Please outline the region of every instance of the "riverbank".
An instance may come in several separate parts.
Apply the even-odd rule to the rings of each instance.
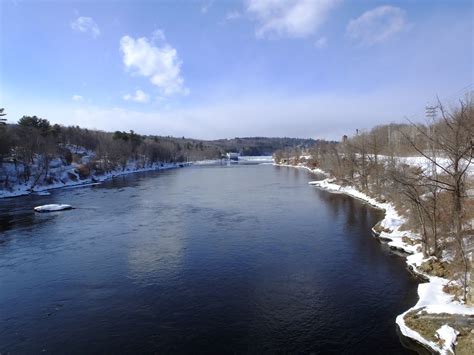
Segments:
[[[73,165],[62,167],[56,171],[52,170],[51,172],[53,175],[51,183],[41,184],[37,184],[31,179],[25,183],[19,183],[14,185],[7,189],[3,188],[0,191],[0,199],[17,197],[31,194],[48,195],[50,190],[62,188],[83,187],[101,183],[107,180],[117,177],[136,173],[172,169],[191,165],[191,163],[157,163],[144,167],[139,168],[132,164],[123,169],[116,169],[103,174],[91,174],[83,179],[77,171],[77,167]]]
[[[403,230],[406,219],[398,213],[394,206],[389,202],[382,202],[359,191],[351,186],[341,186],[335,179],[327,178],[322,180],[309,182],[311,185],[332,193],[342,193],[365,202],[374,207],[385,211],[385,217],[373,229],[374,235],[386,243],[393,249],[403,252],[406,256],[407,267],[410,271],[427,282],[421,283],[418,287],[419,300],[415,305],[397,317],[396,322],[403,335],[416,341],[432,351],[442,354],[469,354],[474,352],[474,308],[456,300],[456,296],[445,292],[452,289],[453,282],[446,278],[431,275],[427,272],[433,259],[424,259],[421,249],[421,238],[418,234],[411,231]],[[318,169],[312,169],[304,165],[278,165],[290,167],[307,169],[311,172],[328,176],[328,174]]]
[[[62,165],[61,161],[53,161],[51,166],[46,176],[39,183],[37,178],[32,177],[26,182],[16,182],[7,188],[0,188],[0,199],[17,197],[32,194],[45,195],[49,194],[49,190],[71,187],[81,187],[94,185],[119,176],[143,172],[156,171],[176,168],[194,165],[214,165],[223,163],[222,159],[204,160],[190,162],[174,163],[154,163],[145,167],[136,167],[140,165],[134,161],[129,162],[125,168],[115,169],[106,173],[100,174],[92,172],[85,177],[81,176],[80,169],[81,164]],[[246,164],[263,164],[272,162],[272,156],[241,156],[238,162]],[[4,164],[4,169],[14,177],[16,169],[13,164]],[[87,154],[84,158],[88,158]]]

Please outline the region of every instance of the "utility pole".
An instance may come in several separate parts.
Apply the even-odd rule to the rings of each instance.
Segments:
[[[433,121],[437,114],[437,112],[438,106],[431,106],[427,105],[425,108],[426,117],[432,120]]]
[[[434,159],[435,157],[436,159],[435,144],[435,129],[434,125],[436,116],[437,116],[437,112],[438,106],[431,106],[427,105],[425,108],[425,113],[428,123],[428,128],[427,126],[428,131],[427,134],[429,138],[427,143],[428,145],[427,149],[431,149],[431,153]],[[431,142],[431,147],[429,146],[430,144]],[[436,169],[435,166],[434,169]]]
[[[428,136],[428,146],[431,142],[431,158],[432,156],[431,169],[432,179],[438,180],[437,173],[436,152],[436,148],[435,144],[436,140],[435,125],[437,113],[438,106],[431,106],[427,105],[425,109],[429,132],[427,132]],[[437,213],[438,187],[436,183],[431,189],[433,196],[433,209],[434,245],[435,251],[436,253],[438,248],[437,243]]]

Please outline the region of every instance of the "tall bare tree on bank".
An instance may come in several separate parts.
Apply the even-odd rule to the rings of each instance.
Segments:
[[[356,135],[350,144],[354,150],[356,154],[355,159],[356,157],[355,164],[360,180],[361,187],[363,191],[367,192],[368,190],[369,167],[368,142],[368,134],[365,132],[360,132],[358,129]]]
[[[463,270],[463,298],[466,302],[468,279],[468,275],[470,268],[470,261],[466,251],[466,246],[464,241],[466,218],[465,201],[467,197],[466,190],[466,182],[468,170],[473,161],[474,151],[473,139],[474,135],[474,107],[472,98],[468,97],[467,99],[461,100],[458,108],[448,111],[438,99],[438,108],[442,117],[433,126],[437,134],[431,134],[418,126],[413,125],[433,149],[425,150],[410,137],[406,136],[408,141],[416,151],[431,163],[435,171],[439,170],[441,174],[426,174],[427,186],[446,191],[451,195],[452,203],[452,213],[453,235],[456,241],[459,257]],[[436,156],[430,153],[435,151],[440,153],[448,160],[449,164],[442,164]]]
[[[410,166],[406,164],[400,164],[394,168],[390,169],[390,178],[395,182],[397,189],[407,200],[410,204],[411,208],[414,212],[419,225],[422,244],[422,251],[425,258],[431,256],[441,257],[438,238],[438,219],[440,218],[438,206],[438,195],[432,196],[426,191],[429,184],[424,170],[418,167]]]

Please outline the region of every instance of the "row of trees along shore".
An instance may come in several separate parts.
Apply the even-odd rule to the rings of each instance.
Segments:
[[[215,158],[220,155],[219,149],[205,144],[203,142],[180,138],[149,136],[142,136],[133,131],[113,133],[86,129],[75,126],[64,127],[57,124],[52,125],[48,120],[32,116],[24,116],[15,124],[0,125],[0,164],[15,162],[25,167],[23,179],[28,181],[28,167],[35,162],[47,170],[52,159],[61,159],[66,164],[71,164],[78,156],[77,151],[83,150],[93,153],[93,159],[88,163],[96,172],[107,172],[121,167],[124,168],[130,160],[134,161],[137,167],[145,167],[158,162],[182,162],[187,160]]]
[[[311,139],[279,138],[249,137],[208,141],[180,137],[141,135],[134,132],[107,132],[82,128],[78,126],[64,126],[57,124],[51,124],[49,120],[35,116],[23,116],[17,123],[7,124],[4,109],[0,109],[0,188],[9,188],[13,183],[25,183],[34,180],[40,183],[47,179],[49,168],[60,160],[65,167],[73,163],[77,165],[76,169],[83,178],[93,172],[98,175],[120,169],[124,169],[131,164],[136,168],[145,168],[157,163],[177,163],[209,159],[219,159],[227,152],[232,151],[252,155],[272,154],[275,149],[296,146],[308,147],[316,142]]]
[[[408,221],[406,229],[417,231],[421,236],[424,257],[434,257],[432,262],[425,265],[429,272],[458,281],[462,284],[458,295],[466,301],[474,244],[473,222],[474,218],[473,179],[469,175],[473,157],[474,123],[474,107],[472,98],[460,101],[456,107],[448,110],[440,101],[436,107],[437,117],[433,115],[424,125],[416,123],[380,125],[368,131],[358,131],[351,137],[344,136],[341,142],[319,142],[304,153],[300,149],[282,150],[275,152],[274,157],[277,163],[298,164],[302,163],[312,168],[319,168],[327,172],[341,184],[355,186],[360,190],[382,201],[390,201]]]

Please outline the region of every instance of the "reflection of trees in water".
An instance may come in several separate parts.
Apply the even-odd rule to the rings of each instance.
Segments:
[[[1,213],[0,216],[0,232],[4,232],[14,227],[14,217],[12,214],[8,213]]]
[[[370,271],[375,266],[377,269],[392,268],[399,266],[391,260],[385,260],[386,256],[380,252],[381,245],[371,234],[371,229],[379,220],[383,218],[383,212],[375,209],[358,200],[346,195],[340,194],[329,193],[325,191],[317,190],[320,198],[325,203],[325,207],[330,211],[333,223],[339,223],[343,226],[344,232],[345,240],[349,242],[356,253],[353,255],[362,255],[366,261],[363,265]],[[399,262],[404,265],[403,259],[399,257]]]
[[[3,233],[15,228],[16,229],[32,229],[39,225],[47,222],[54,217],[55,213],[49,214],[39,214],[34,212],[33,207],[41,204],[40,202],[34,203],[29,202],[26,197],[20,197],[16,199],[8,199],[4,206],[0,207],[0,232]],[[0,242],[4,240],[4,235],[0,234]],[[56,202],[47,202],[51,204]]]
[[[372,228],[377,221],[377,220],[382,218],[381,212],[377,212],[376,210],[349,196],[343,194],[331,193],[317,189],[316,190],[320,199],[325,202],[328,209],[331,213],[331,216],[335,219],[341,217],[345,217],[345,228]]]

